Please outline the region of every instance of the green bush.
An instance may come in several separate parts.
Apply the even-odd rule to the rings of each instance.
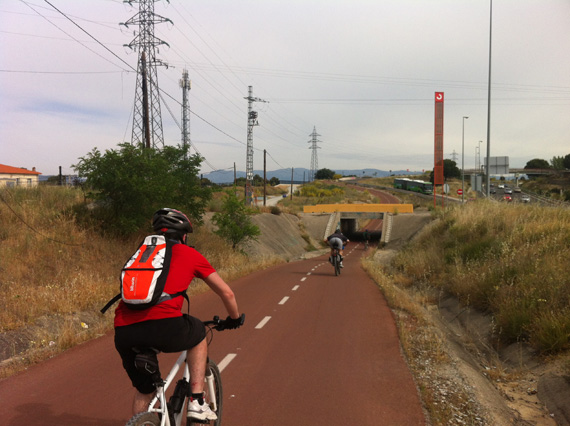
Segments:
[[[205,207],[211,196],[210,188],[200,186],[199,169],[202,159],[197,155],[187,156],[188,148],[167,146],[160,150],[152,148],[143,148],[126,143],[119,145],[119,150],[106,150],[103,154],[96,148],[85,156],[80,158],[79,164],[73,166],[80,176],[86,178],[84,186],[87,197],[96,201],[95,208],[86,211],[89,216],[104,229],[119,234],[130,234],[148,226],[152,214],[160,208],[169,207],[181,210],[196,222],[201,223]]]
[[[232,244],[232,248],[235,250],[238,244],[252,239],[255,240],[260,233],[259,228],[251,222],[249,215],[251,212],[245,206],[243,202],[238,199],[233,190],[226,191],[226,198],[223,204],[222,211],[214,214],[212,221],[219,228],[214,232]]]

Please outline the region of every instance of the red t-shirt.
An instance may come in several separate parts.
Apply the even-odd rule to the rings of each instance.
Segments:
[[[216,271],[205,258],[198,251],[184,244],[174,244],[172,251],[172,255],[169,272],[165,286],[165,292],[169,294],[185,291],[195,277],[203,279]],[[143,321],[168,318],[182,316],[182,308],[185,298],[180,296],[157,304],[150,308],[143,310],[136,310],[128,308],[122,300],[115,311],[115,316],[114,323],[115,327],[128,325]]]

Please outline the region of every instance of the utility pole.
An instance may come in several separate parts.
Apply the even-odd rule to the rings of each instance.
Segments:
[[[173,23],[170,19],[154,14],[154,3],[159,0],[127,0],[128,4],[139,3],[139,12],[127,21],[120,24],[128,28],[131,25],[138,25],[138,31],[135,31],[135,38],[126,46],[138,52],[137,78],[133,117],[132,136],[131,143],[148,148],[155,148],[159,145],[164,146],[164,141],[160,105],[157,71],[157,65],[166,65],[160,60],[156,58],[156,48],[161,45],[169,45],[154,35],[154,24],[168,22]]]
[[[183,101],[182,106],[182,143],[183,147],[188,149],[187,154],[188,156],[190,153],[190,109],[188,97],[188,94],[191,88],[191,83],[189,79],[188,72],[185,68],[183,71],[182,78],[179,82],[180,86],[182,89],[182,97]]]
[[[266,174],[266,151],[264,148],[264,168],[263,179],[264,195],[263,202],[263,206],[266,206],[266,181],[267,183]]]
[[[294,172],[294,168],[292,168],[291,175],[290,194],[290,198],[292,201],[293,197],[293,184]]]
[[[253,111],[253,102],[268,102],[262,99],[253,97],[253,90],[252,86],[248,86],[248,96],[243,99],[248,99],[248,116],[247,139],[246,173],[245,200],[246,205],[251,205],[253,197],[253,127],[259,125],[257,119],[258,115],[257,111]]]
[[[486,186],[485,191],[487,198],[491,197],[490,196],[490,148],[491,126],[491,80],[492,72],[491,74],[492,44],[492,0],[490,0],[489,37],[489,56],[488,79],[488,96],[487,119],[487,139],[486,154],[485,177]]]
[[[476,172],[478,175],[481,171],[481,146],[482,141],[479,141],[477,146],[476,147],[475,166]]]
[[[312,145],[308,148],[312,150],[311,159],[311,166],[309,176],[309,182],[314,181],[315,174],[318,170],[318,164],[317,149],[321,149],[317,145],[317,143],[322,142],[317,139],[317,137],[322,135],[317,134],[315,125],[312,134],[310,134],[311,140],[307,142]]]

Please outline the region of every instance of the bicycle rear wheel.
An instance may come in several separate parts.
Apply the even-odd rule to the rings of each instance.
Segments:
[[[157,413],[143,412],[135,415],[127,422],[126,426],[160,426],[161,422]]]
[[[210,390],[207,383],[205,385],[205,399],[209,402],[212,409],[217,414],[217,420],[213,421],[199,421],[188,418],[187,422],[187,426],[197,426],[201,425],[220,426],[221,424],[223,401],[223,392],[222,387],[221,374],[217,366],[213,360],[209,360],[207,368],[207,375],[212,373],[213,377],[214,396],[210,395]],[[216,400],[216,411],[212,405],[212,401]]]

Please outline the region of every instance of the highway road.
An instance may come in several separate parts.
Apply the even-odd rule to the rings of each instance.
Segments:
[[[210,356],[223,366],[224,411],[223,422],[224,426],[347,425],[425,425],[425,418],[416,387],[401,353],[397,330],[393,316],[378,288],[358,265],[363,251],[362,245],[349,244],[346,251],[345,266],[340,277],[335,277],[327,256],[281,265],[232,282],[241,310],[247,314],[243,328],[216,333],[210,346]],[[55,426],[117,426],[126,423],[130,415],[132,390],[113,346],[112,333],[68,351],[57,357],[30,368],[22,374],[0,381],[1,424],[11,426],[37,425]],[[204,320],[223,313],[222,303],[211,291],[191,299],[191,312]],[[160,357],[163,372],[176,357],[169,353]]]
[[[499,201],[508,202],[518,202],[523,203],[522,197],[525,195],[529,195],[522,192],[513,192],[513,186],[509,185],[508,188],[500,188],[496,183],[495,186],[491,187],[491,197]],[[532,197],[529,196],[527,203],[533,202]],[[504,197],[508,196],[512,199],[509,200]],[[506,192],[510,190],[510,193]],[[536,202],[536,200],[533,201]]]

